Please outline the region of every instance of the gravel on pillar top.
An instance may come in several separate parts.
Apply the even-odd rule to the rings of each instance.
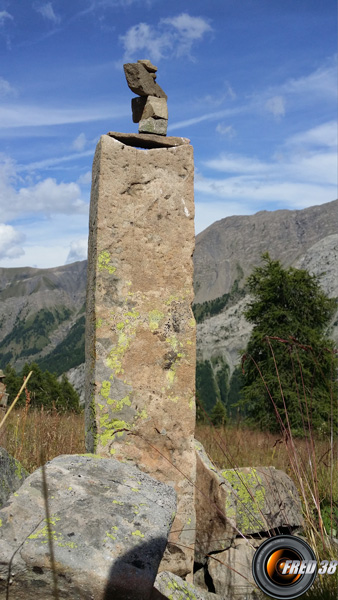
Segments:
[[[86,335],[86,442],[88,451],[134,463],[142,470],[175,488],[178,497],[177,512],[167,550],[160,568],[184,576],[192,572],[195,522],[194,495],[195,469],[194,437],[195,419],[195,322],[191,308],[193,297],[194,205],[193,194],[193,147],[183,138],[174,138],[179,145],[155,147],[145,150],[133,147],[116,139],[117,133],[101,137],[94,156],[89,232]]]

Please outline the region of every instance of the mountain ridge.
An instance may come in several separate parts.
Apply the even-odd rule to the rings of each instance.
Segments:
[[[297,261],[313,245],[328,236],[338,232],[338,199],[328,203],[314,206],[300,210],[293,210],[261,211],[253,215],[243,216],[233,216],[217,221],[196,236],[196,246],[194,255],[195,283],[195,303],[197,304],[220,297],[225,293],[229,293],[236,279],[242,288],[246,278],[260,259],[261,254],[268,250],[272,258],[281,260],[283,266],[289,266]]]

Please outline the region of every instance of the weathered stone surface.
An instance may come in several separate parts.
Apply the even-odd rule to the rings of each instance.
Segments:
[[[46,464],[46,472],[49,498],[50,518],[60,598],[74,600],[149,599],[175,511],[176,500],[174,489],[155,480],[132,465],[96,456],[84,456],[74,455],[59,457]],[[49,552],[48,533],[42,489],[41,468],[26,479],[16,496],[11,496],[9,504],[0,511],[0,599],[5,600],[8,572],[12,582],[10,588],[10,598],[17,600],[43,600],[54,597]]]
[[[168,120],[149,117],[150,118],[144,119],[142,118],[139,123],[139,133],[148,133],[160,135],[164,136],[166,135],[168,122]]]
[[[129,146],[148,149],[177,147],[178,146],[191,144],[188,138],[169,136],[171,137],[158,137],[157,135],[129,133],[113,132],[108,132],[107,135]]]
[[[143,64],[137,63],[128,63],[123,65],[128,86],[133,92],[141,96],[154,96],[167,99],[167,96],[160,86],[155,81],[151,74]]]
[[[242,534],[249,534],[275,530],[275,534],[279,533],[278,528],[285,527],[299,527],[303,525],[302,510],[297,490],[293,482],[287,474],[272,467],[259,467],[255,468],[246,467],[233,470],[225,470],[220,473],[233,489],[236,499],[236,525]]]
[[[132,113],[133,123],[137,123],[141,120],[145,105],[146,105],[147,99],[147,98],[143,96],[144,97],[136,97],[131,100]]]
[[[252,575],[252,561],[255,551],[266,538],[260,539],[249,539],[247,540],[240,538],[234,540],[232,547],[209,558],[207,567],[216,593],[232,600],[247,600],[261,597]]]
[[[236,498],[230,485],[219,473],[208,457],[201,443],[195,440],[196,458],[196,488],[195,492],[196,500],[196,530],[195,553],[195,561],[199,563],[205,563],[207,553],[218,551],[230,546],[232,539],[237,535],[236,526]]]
[[[157,73],[155,72],[159,69],[157,67],[152,64],[150,60],[146,59],[139,59],[137,62],[141,64],[146,68],[148,72],[153,73]]]
[[[18,489],[23,483],[28,474],[19,461],[12,457],[4,448],[0,448],[0,508],[5,504],[12,493],[17,491]]]
[[[150,600],[222,600],[224,596],[220,596],[201,589],[191,584],[170,572],[165,571],[158,574],[156,578],[152,595],[151,595]]]
[[[173,148],[144,151],[131,148],[108,136],[101,136],[94,159],[90,219],[87,302],[86,357],[86,441],[88,449],[124,460],[129,460],[158,479],[174,486],[178,497],[177,512],[164,562],[167,569],[184,576],[192,571],[195,530],[194,496],[195,468],[194,436],[195,416],[195,323],[191,308],[192,294],[192,257],[194,245],[193,151],[191,146],[184,145]]]
[[[168,114],[167,101],[163,98],[158,98],[154,96],[148,96],[146,103],[143,110],[142,119],[147,119],[150,117],[168,120]]]

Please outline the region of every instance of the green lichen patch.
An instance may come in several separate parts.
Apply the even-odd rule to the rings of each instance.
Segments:
[[[165,317],[165,314],[160,311],[156,309],[149,312],[148,317],[149,323],[149,327],[151,331],[155,331],[159,328],[161,320]]]
[[[116,540],[116,536],[111,533],[108,531],[106,531],[105,534],[106,536],[103,541],[104,541],[104,543],[108,541],[108,538],[113,539],[111,540]],[[115,533],[118,529],[118,527],[116,526],[112,526],[111,528]]]
[[[222,476],[228,481],[235,492],[236,504],[237,507],[235,511],[233,504],[233,498],[227,496],[226,507],[226,513],[229,518],[237,517],[237,525],[243,534],[258,528],[265,529],[266,523],[262,515],[262,509],[264,509],[266,492],[262,479],[253,467],[246,472],[230,470],[221,471]]]
[[[111,382],[106,380],[105,379],[102,383],[100,392],[102,397],[106,399],[108,399],[111,386]]]
[[[61,519],[53,516],[49,519],[44,519],[46,525],[40,529],[35,533],[30,534],[27,539],[30,540],[40,539],[43,543],[47,543],[49,534],[48,525],[52,525],[55,526],[57,521]],[[63,538],[62,534],[58,534],[55,530],[50,530],[50,535],[53,540],[58,542]]]
[[[148,414],[146,410],[144,409],[137,411],[136,416],[141,419],[146,419],[148,418]]]
[[[143,538],[146,536],[139,531],[140,530],[134,530],[136,531],[132,532],[132,535],[135,536]]]
[[[129,395],[128,395],[118,401],[119,400],[111,399],[110,398],[107,400],[107,404],[111,406],[111,410],[114,412],[117,412],[121,411],[124,406],[131,406],[131,403]]]
[[[193,329],[196,327],[196,322],[194,318],[191,318],[188,322],[189,327]]]
[[[108,274],[112,274],[116,271],[116,267],[110,264],[110,255],[108,251],[103,251],[99,254],[98,259],[98,270],[101,271],[106,270],[110,273]]]
[[[15,459],[14,458],[15,462],[15,473],[16,477],[17,477],[21,480],[23,476],[24,472],[25,471],[20,462]]]
[[[100,419],[100,426],[101,432],[97,434],[98,439],[102,446],[106,447],[110,441],[114,440],[116,435],[121,438],[125,432],[120,430],[128,430],[132,429],[132,425],[123,420],[115,419],[110,420],[109,415],[105,414]]]
[[[170,400],[172,402],[177,403],[180,399],[180,398],[177,394],[175,397],[172,393],[171,395],[168,395],[168,400]]]

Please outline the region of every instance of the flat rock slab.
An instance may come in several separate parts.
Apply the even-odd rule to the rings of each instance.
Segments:
[[[190,140],[187,138],[170,136],[166,137],[160,135],[148,133],[144,134],[128,133],[109,131],[107,135],[129,146],[147,149],[163,148],[167,148],[190,144]]]
[[[146,133],[148,132],[154,134],[165,136],[167,132],[167,128],[168,122],[166,119],[149,117],[144,119],[142,118],[139,123],[139,133]]]
[[[175,514],[176,496],[173,488],[153,479],[134,466],[98,456],[74,455],[57,457],[46,465],[51,530],[60,598],[75,600],[149,600],[160,561],[167,543],[167,537]],[[38,469],[25,480],[17,495],[12,495],[7,506],[0,511],[0,600],[6,599],[7,578],[11,580],[9,600],[45,600],[53,597],[52,577],[49,553],[48,527],[42,490],[42,471]]]
[[[0,508],[5,504],[12,493],[17,491],[18,489],[23,483],[25,479],[29,474],[22,466],[21,463],[11,456],[4,448],[0,448]]]

